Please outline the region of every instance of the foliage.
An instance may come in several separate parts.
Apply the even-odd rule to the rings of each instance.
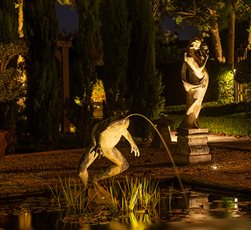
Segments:
[[[93,87],[92,96],[91,98],[93,102],[102,102],[106,100],[106,96],[103,83],[102,80],[97,80]]]
[[[249,83],[248,82],[247,87],[245,91],[246,96],[245,94],[246,98],[246,99],[248,103],[251,103],[251,83]]]
[[[13,68],[9,68],[9,69],[0,74],[0,103],[13,102],[17,100],[20,96],[24,95],[25,90],[23,86],[23,83],[21,78],[22,74],[17,70]]]
[[[223,54],[226,53],[226,60],[230,61],[230,59],[232,63],[233,51],[229,49],[234,46],[228,46],[223,42],[228,41],[234,43],[233,39],[235,39],[235,43],[239,42],[242,38],[248,36],[240,36],[243,34],[237,33],[236,40],[233,36],[229,36],[224,30],[233,29],[234,23],[229,23],[229,17],[232,13],[236,12],[236,21],[242,22],[242,28],[245,22],[249,22],[250,14],[251,10],[250,5],[250,0],[235,0],[233,1],[229,0],[225,1],[221,0],[214,0],[210,1],[204,0],[196,1],[160,0],[159,13],[160,14],[165,16],[166,15],[175,19],[177,24],[181,27],[183,27],[188,24],[191,25],[199,31],[203,36],[210,36],[213,46],[214,46],[215,56],[220,62],[224,62]],[[227,52],[222,51],[222,47],[228,47],[229,51]]]
[[[96,82],[97,78],[96,72],[95,65],[97,61],[97,50],[100,46],[99,29],[99,0],[87,1],[89,0],[84,0],[82,1],[77,1],[76,4],[79,17],[79,29],[73,42],[73,49],[77,58],[74,66],[77,70],[73,77],[74,86],[71,85],[71,87],[70,104],[74,104],[74,101],[76,97],[80,99],[81,103],[81,106],[76,117],[79,118],[76,127],[78,137],[80,141],[84,141],[85,146],[90,140],[90,132],[92,124],[93,105],[91,99],[93,87]]]
[[[17,13],[15,9],[14,5],[16,2],[16,0],[1,0],[0,7],[0,23],[1,21],[0,32],[1,36],[0,37],[0,42],[6,43],[10,43],[16,41],[18,37],[18,26]]]
[[[221,104],[226,104],[233,103],[234,101],[234,73],[230,66],[226,65],[227,66],[221,66],[218,74],[217,79],[218,85],[217,83],[218,89],[218,99],[217,101]]]
[[[27,50],[24,44],[25,43],[20,42],[16,44],[12,43],[6,44],[0,43],[0,103],[4,103],[15,102],[24,94],[25,90],[25,85],[23,79],[23,75],[21,69],[22,68],[17,69],[17,65],[16,63],[18,55],[23,55],[25,54]]]
[[[251,59],[249,56],[249,58],[242,61],[237,64],[235,75],[235,80],[239,83],[251,83],[251,75],[250,71],[251,67]]]
[[[61,103],[59,95],[60,86],[58,76],[57,62],[55,52],[56,52],[57,30],[57,20],[54,7],[55,2],[50,0],[38,0],[30,2],[24,1],[24,16],[25,36],[29,49],[28,56],[26,60],[27,80],[28,91],[27,100],[27,115],[29,127],[29,131],[36,141],[40,141],[44,144],[48,144],[57,141],[59,133],[60,116],[61,108]]]
[[[173,0],[171,1],[167,1],[163,0],[161,3],[161,7],[160,10],[166,12],[170,15],[175,19],[177,24],[181,26],[184,25],[184,22],[188,22],[191,26],[192,25],[200,31],[208,31],[209,27],[210,24],[214,23],[213,18],[210,17],[209,10],[211,8],[216,9],[220,9],[225,6],[223,5],[221,1],[209,1],[211,2],[205,1],[177,1]]]
[[[25,85],[23,85],[23,81],[21,73],[23,67],[19,65],[17,70],[17,65],[18,55],[25,54],[26,48],[23,43],[18,40],[18,16],[15,7],[14,3],[17,1],[13,0],[1,0],[0,5],[0,24],[1,22],[0,31],[0,97],[0,129],[8,130],[8,143],[7,147],[6,152],[13,153],[15,149],[14,148],[16,141],[16,134],[17,108],[17,101],[19,97],[23,95],[25,89]]]
[[[176,21],[179,26],[184,22],[188,22],[190,24],[194,26],[200,31],[207,31],[216,23],[220,26],[220,29],[224,29],[228,27],[228,19],[227,21],[228,16],[231,12],[231,1],[215,0],[208,1],[204,0],[198,1],[192,1],[162,0],[159,8],[159,11],[165,12],[172,16]],[[238,20],[242,19],[246,20],[250,12],[250,0],[246,0],[244,1],[240,0],[236,0],[236,8]],[[217,10],[217,18],[212,17],[209,12],[211,10]]]
[[[58,207],[62,209],[66,209],[68,215],[77,214],[87,214],[96,210],[95,198],[98,198],[100,191],[102,196],[107,197],[103,202],[105,205],[105,209],[110,211],[114,216],[128,215],[132,212],[143,212],[145,213],[154,212],[160,200],[160,190],[158,186],[158,181],[152,179],[142,178],[128,178],[127,176],[125,182],[115,181],[113,177],[105,181],[103,186],[96,184],[93,188],[89,188],[89,191],[84,189],[83,185],[76,181],[76,179],[70,177],[64,179],[59,177],[59,184],[53,187],[49,186],[53,197],[56,202]],[[96,192],[90,192],[96,187]]]
[[[221,134],[239,136],[249,136],[251,135],[251,131],[250,126],[247,126],[247,124],[250,124],[251,120],[250,116],[249,118],[246,114],[237,114],[233,115],[218,117],[203,117],[203,115],[200,119],[201,127],[208,128],[211,132]]]
[[[131,177],[131,178],[126,177],[126,181],[124,183],[117,181],[111,180],[107,181],[106,187],[110,194],[113,201],[113,205],[109,204],[108,208],[110,208],[113,212],[118,213],[122,213],[126,214],[133,211],[154,211],[160,199],[160,192],[158,186],[158,182],[154,180],[145,178],[135,178]]]
[[[207,69],[208,69],[210,81],[209,87],[211,87],[207,90],[210,91],[212,95],[211,94],[211,99],[212,101],[216,101],[221,104],[226,104],[233,103],[234,101],[234,91],[235,93],[234,86],[234,72],[231,65],[223,63],[221,63],[217,61],[210,61]]]
[[[124,111],[128,109],[128,103],[126,100],[127,85],[126,78],[128,62],[128,52],[130,40],[130,35],[131,29],[130,24],[128,21],[128,12],[126,0],[105,0],[101,6],[102,18],[102,35],[104,58],[104,73],[103,80],[106,93],[106,113],[111,114],[115,111]]]
[[[150,1],[138,0],[137,1],[131,0],[128,1],[129,17],[132,24],[132,33],[129,51],[128,74],[128,92],[127,96],[130,101],[130,112],[143,114],[151,119],[156,119],[162,109],[163,104],[162,89],[163,91],[161,75],[156,69],[154,27]],[[134,127],[134,136],[147,137],[149,132],[144,123],[143,124],[135,118],[135,123],[132,122],[132,127]]]
[[[20,73],[21,72],[16,69],[17,65],[17,56],[23,54],[27,51],[26,48],[22,42],[18,42],[17,17],[17,13],[16,13],[13,0],[2,0],[0,6],[0,22],[2,23],[0,27],[0,35],[1,33],[0,40],[0,103],[12,102],[16,101],[21,94],[23,94],[22,81]]]
[[[76,0],[57,0],[58,3],[62,5],[74,5],[75,1]]]
[[[149,107],[152,108],[151,115],[152,119],[156,119],[160,117],[161,113],[164,111],[165,105],[165,98],[161,95],[163,91],[164,87],[162,83],[162,75],[159,70],[155,75],[152,80],[152,85],[150,85],[149,93],[148,95]]]
[[[233,114],[238,113],[246,112],[246,113],[250,112],[251,108],[251,103],[249,102],[244,102],[225,104],[221,104],[215,101],[211,101],[213,102],[207,102],[203,103],[202,107],[201,112],[200,114],[204,116],[221,116]],[[184,114],[185,110],[185,105],[176,105],[172,106],[168,106],[166,109],[166,113],[169,114]]]
[[[220,116],[209,116],[201,115],[199,118],[199,124],[201,128],[208,128],[211,133],[222,134],[226,135],[247,136],[251,136],[251,131],[250,127],[246,124],[250,124],[251,120],[250,115],[247,114],[249,113],[237,113],[235,114]],[[179,125],[184,115],[179,114],[179,115],[170,114],[169,117],[171,119],[175,122],[174,123],[171,127],[172,130],[175,130]]]
[[[161,25],[160,27],[156,34],[156,61],[158,65],[165,64],[168,62],[171,62],[179,60],[183,60],[183,51],[182,49],[178,47],[178,38],[177,34],[173,33],[172,33],[164,28],[161,28]]]
[[[87,212],[88,204],[88,199],[87,190],[84,190],[84,189],[83,185],[75,182],[73,178],[65,178],[63,179],[59,177],[59,185],[54,187],[49,186],[53,197],[55,201],[56,201],[59,208],[66,208],[67,213],[72,214],[82,214],[86,212]]]

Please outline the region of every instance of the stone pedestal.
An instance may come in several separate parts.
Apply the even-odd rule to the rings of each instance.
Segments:
[[[161,117],[161,118],[154,120],[153,123],[156,127],[163,139],[166,145],[171,145],[171,144],[170,125],[174,123],[173,121],[165,117]],[[153,138],[151,143],[151,147],[156,148],[164,148],[164,145],[160,137],[156,131],[154,129],[153,134]]]
[[[207,144],[208,140],[208,129],[178,129],[177,132],[177,146],[174,157],[174,160],[176,164],[186,165],[203,162],[211,161],[211,154],[209,154],[209,148]]]

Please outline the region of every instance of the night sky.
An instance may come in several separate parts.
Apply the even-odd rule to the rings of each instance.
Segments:
[[[59,26],[61,31],[64,32],[68,33],[76,31],[78,27],[78,15],[76,11],[72,7],[68,6],[64,6],[57,4],[56,8],[56,12],[59,19]],[[163,23],[167,28],[169,30],[172,32],[175,32],[179,34],[180,38],[180,40],[188,40],[196,34],[196,30],[192,27],[187,25],[182,29],[178,28],[176,24],[175,25],[175,21],[168,17],[163,21]]]
[[[65,31],[67,33],[73,32],[73,31],[77,30],[78,24],[78,15],[76,11],[77,10],[72,9],[72,7],[68,6],[62,6],[58,4],[56,6],[56,12],[59,19],[59,26],[61,31]]]

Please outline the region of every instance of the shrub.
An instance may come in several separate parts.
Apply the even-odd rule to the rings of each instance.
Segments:
[[[219,68],[219,72],[217,78],[217,91],[218,95],[217,100],[220,104],[224,104],[233,103],[234,101],[234,73],[231,69],[229,65],[223,65]]]

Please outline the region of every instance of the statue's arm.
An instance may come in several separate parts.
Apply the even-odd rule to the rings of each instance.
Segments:
[[[208,55],[206,58],[204,64],[200,67],[193,57],[187,57],[187,55],[185,52],[184,58],[185,62],[189,63],[188,64],[194,72],[197,77],[201,79],[204,77],[204,70],[206,63],[208,59]]]
[[[91,145],[90,152],[88,153],[93,153],[96,158],[96,155],[100,156],[99,157],[103,156],[103,152],[100,146],[100,133],[98,129],[98,125],[96,124],[93,129],[91,135]]]
[[[126,129],[123,133],[123,135],[130,144],[131,146],[131,153],[135,152],[134,153],[136,157],[140,156],[140,153],[138,148],[131,135],[129,131]]]

